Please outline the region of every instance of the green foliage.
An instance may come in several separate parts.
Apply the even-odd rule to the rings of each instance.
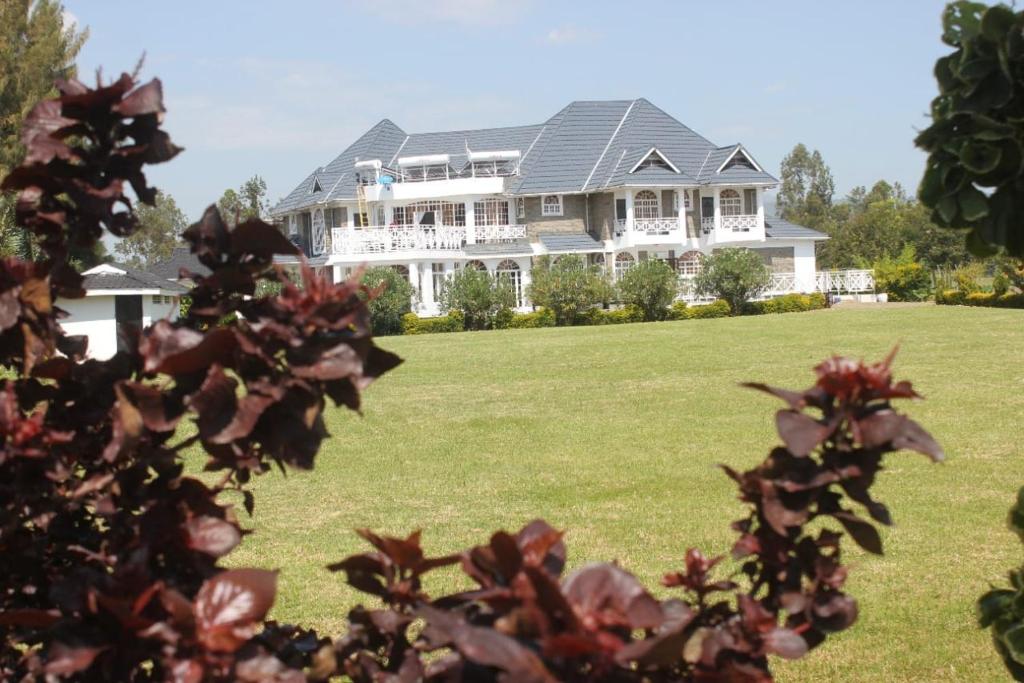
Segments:
[[[694,281],[696,292],[702,296],[712,296],[727,301],[732,312],[738,314],[746,302],[762,293],[770,282],[770,272],[758,254],[748,249],[736,248],[724,248],[715,251],[704,259],[702,267]]]
[[[1024,566],[1008,573],[1010,588],[995,588],[987,592],[978,600],[977,609],[980,628],[989,628],[996,649],[1015,680],[1024,682]],[[1016,504],[1010,511],[1007,521],[1008,528],[1024,541],[1024,487],[1018,491]]]
[[[42,99],[55,95],[54,81],[59,78],[68,79],[77,75],[74,62],[88,35],[88,31],[77,31],[75,26],[65,28],[61,3],[54,0],[40,0],[32,2],[6,0],[0,3],[0,179],[23,161],[25,151],[20,138],[21,123],[30,109]],[[0,255],[15,255],[30,260],[36,255],[29,234],[14,228],[14,195],[3,191],[0,195]],[[86,256],[83,262],[94,260]]]
[[[732,313],[728,302],[720,299],[707,304],[702,305],[688,306],[685,302],[677,301],[670,306],[666,319],[673,320],[706,319],[728,317]]]
[[[747,315],[787,313],[796,312],[803,312],[825,308],[827,303],[824,294],[818,293],[808,294],[793,293],[763,301],[749,302],[744,306],[743,313]]]
[[[463,331],[464,327],[462,314],[458,311],[453,311],[444,316],[427,318],[421,318],[411,312],[404,314],[401,319],[402,334],[411,335],[456,332]]]
[[[968,293],[953,289],[948,289],[936,293],[935,300],[938,305],[955,305],[1020,309],[1024,308],[1024,293],[1007,293],[1001,294],[982,292]]]
[[[439,298],[440,306],[444,312],[461,311],[464,318],[465,329],[472,330],[486,329],[492,327],[496,315],[501,309],[515,306],[515,293],[507,276],[493,277],[485,271],[472,268],[463,268],[443,283]]]
[[[403,332],[402,316],[410,311],[413,289],[410,283],[391,266],[378,266],[367,269],[363,274],[362,283],[371,290],[380,290],[376,296],[369,300],[368,306],[373,334],[377,336],[399,334]]]
[[[558,325],[571,325],[582,312],[600,303],[606,303],[609,296],[609,288],[606,274],[600,268],[588,266],[583,258],[577,255],[564,255],[553,261],[549,256],[543,256],[536,260],[531,270],[531,283],[528,289],[528,296],[534,304],[553,311]]]
[[[635,304],[628,304],[620,308],[608,310],[593,308],[584,311],[577,316],[573,324],[587,326],[621,324],[642,322],[646,319],[644,310]]]
[[[802,144],[797,144],[794,148],[783,160],[781,166],[781,176],[782,182],[777,199],[777,209],[783,218],[811,228],[820,229],[828,222],[834,194],[834,181],[829,168],[818,150],[811,152]]]
[[[1024,256],[1024,170],[1022,148],[1024,144],[1024,90],[1020,76],[1024,71],[1024,48],[1021,36],[1024,29],[1024,13],[1003,5],[990,6],[962,0],[948,4],[943,16],[943,41],[955,50],[937,60],[934,71],[940,94],[931,102],[932,125],[919,134],[915,143],[930,154],[919,191],[920,200],[932,210],[931,218],[939,226],[969,228],[968,247],[977,255],[993,254],[999,245],[1015,256]]]
[[[172,196],[157,190],[154,206],[141,203],[135,208],[139,223],[139,229],[132,234],[119,240],[115,247],[115,252],[130,265],[137,268],[143,268],[152,263],[167,259],[176,247],[182,245],[181,236],[188,225],[188,221],[185,215],[177,206]]]
[[[992,287],[993,294],[998,297],[1008,293],[1010,286],[1009,278],[1002,272],[998,272],[993,276]]]
[[[984,268],[981,263],[975,262],[960,266],[953,270],[952,277],[957,289],[965,293],[973,293],[982,291],[980,279],[984,274]]]
[[[517,313],[508,308],[500,310],[495,317],[494,329],[522,329],[548,327],[553,327],[557,324],[554,312],[549,309],[542,308],[530,313]]]
[[[642,310],[645,322],[665,319],[668,307],[676,297],[679,290],[677,274],[666,262],[655,259],[649,259],[639,263],[628,269],[618,282],[618,289],[622,303],[634,305]]]
[[[925,301],[930,297],[932,290],[931,274],[922,264],[916,261],[912,247],[906,246],[896,258],[885,256],[873,264],[876,290],[889,294],[889,300],[902,302],[913,301]]]
[[[224,220],[231,225],[253,218],[264,218],[268,216],[270,207],[266,198],[267,188],[265,181],[258,175],[254,175],[242,184],[238,190],[227,188],[217,202],[217,206]]]

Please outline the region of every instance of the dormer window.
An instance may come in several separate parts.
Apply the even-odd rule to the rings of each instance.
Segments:
[[[562,195],[547,195],[542,197],[542,216],[562,216],[563,212]]]
[[[629,172],[633,173],[647,169],[654,169],[663,170],[679,174],[679,169],[667,159],[660,151],[655,148],[651,148],[647,153]]]
[[[314,178],[313,186],[311,192],[314,193],[318,193],[322,191],[322,187],[320,183],[318,178]]]
[[[736,167],[755,171],[759,172],[763,172],[763,170],[746,151],[742,146],[737,145],[732,152],[719,167],[717,172],[720,173],[730,168]]]

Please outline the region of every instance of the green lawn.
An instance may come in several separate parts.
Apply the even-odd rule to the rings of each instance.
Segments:
[[[269,474],[256,483],[255,532],[232,557],[232,563],[283,569],[274,616],[338,632],[356,594],[322,567],[364,547],[350,529],[364,526],[396,534],[422,527],[427,547],[441,553],[484,541],[494,528],[515,528],[538,515],[566,530],[571,565],[613,558],[653,586],[666,570],[677,568],[687,546],[725,554],[734,538],[727,525],[742,512],[732,484],[714,465],[753,466],[777,441],[771,420],[778,401],[735,385],[745,379],[801,388],[812,382],[811,366],[831,352],[878,359],[898,342],[897,377],[911,379],[928,400],[903,406],[945,445],[949,461],[938,466],[913,453],[892,455],[877,487],[878,497],[890,505],[898,526],[882,531],[887,555],[873,558],[848,544],[849,590],[860,601],[861,617],[852,630],[827,642],[804,660],[779,667],[783,681],[997,681],[1006,679],[986,637],[974,625],[973,600],[1022,556],[1021,545],[1004,527],[1006,511],[1024,477],[1024,311],[950,307],[889,305],[748,318],[564,329],[518,330],[383,339],[381,344],[405,357],[407,363],[367,391],[364,418],[337,409],[330,414],[331,439],[320,454],[314,473]]]

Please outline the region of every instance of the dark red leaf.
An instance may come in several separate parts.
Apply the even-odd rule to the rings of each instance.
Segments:
[[[827,426],[819,423],[808,415],[791,410],[781,410],[776,413],[777,431],[789,451],[794,455],[801,457],[807,456],[828,437],[832,430]]]
[[[190,519],[185,525],[187,540],[189,547],[215,557],[222,557],[231,551],[241,540],[241,533],[236,525],[220,518],[205,515]]]
[[[234,652],[246,641],[253,636],[275,600],[277,572],[255,569],[235,569],[223,572],[206,581],[196,595],[195,608],[197,635],[206,648],[220,652]]]
[[[789,628],[775,628],[764,637],[766,651],[780,656],[785,659],[794,660],[802,657],[808,652],[808,643],[798,634]]]
[[[869,552],[879,555],[883,555],[881,538],[874,525],[850,512],[839,512],[832,515],[839,521],[860,547]]]
[[[591,564],[578,570],[566,578],[563,584],[564,594],[584,619],[594,619],[600,623],[626,625],[633,629],[656,628],[663,622],[663,615],[659,602],[648,593],[634,576],[618,567],[608,564]]]
[[[46,656],[45,673],[54,676],[66,676],[80,672],[89,668],[95,659],[104,649],[99,647],[73,647],[57,642],[48,651]]]
[[[154,78],[149,82],[136,88],[129,93],[117,104],[113,105],[112,110],[128,117],[133,117],[145,114],[154,114],[164,112],[163,102],[162,85],[159,79]]]

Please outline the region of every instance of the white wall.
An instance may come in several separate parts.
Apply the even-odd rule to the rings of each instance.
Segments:
[[[57,300],[57,306],[68,312],[69,316],[60,322],[67,335],[86,335],[88,338],[87,357],[103,360],[113,356],[117,350],[114,296],[93,296],[71,300]]]
[[[70,300],[57,300],[57,306],[68,312],[69,316],[60,322],[67,335],[84,335],[88,337],[87,357],[103,360],[109,358],[117,352],[117,339],[115,317],[115,297],[111,295],[99,295]],[[179,310],[177,298],[171,298],[172,303],[153,303],[153,297],[147,294],[142,296],[143,310],[143,326],[147,327],[158,320],[165,318],[175,319]]]

